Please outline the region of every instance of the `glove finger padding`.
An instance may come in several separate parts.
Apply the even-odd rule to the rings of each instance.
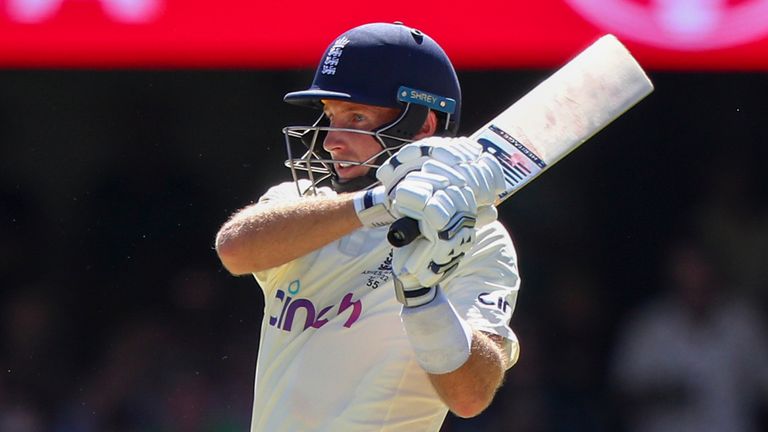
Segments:
[[[437,160],[449,165],[453,165],[463,162],[475,161],[482,152],[482,146],[467,138],[460,138],[438,137],[433,136],[405,145],[394,155],[388,159],[377,170],[376,174],[377,178],[385,187],[388,193],[410,172],[419,170],[426,161]]]
[[[457,194],[459,200],[463,201],[464,197],[459,193],[455,193],[455,191],[446,189],[437,191],[433,195],[429,200],[423,210],[423,217],[422,222],[426,223],[425,230],[430,231],[438,232],[444,229],[455,215],[466,210],[468,207],[465,202],[456,202]]]
[[[423,287],[431,287],[436,285],[452,272],[458,265],[461,259],[471,247],[474,242],[474,228],[465,228],[452,239],[447,241],[439,240],[432,241],[422,237],[403,247],[393,249],[393,258],[392,271],[401,282],[406,290],[411,290]]]
[[[448,188],[436,191],[429,199],[421,212],[409,210],[409,216],[419,221],[420,230],[425,237],[432,240],[436,236],[444,240],[450,240],[464,226],[474,227],[477,214],[477,206],[472,192],[468,187],[449,186]],[[404,214],[403,210],[398,211]]]
[[[477,214],[476,227],[479,228],[497,220],[498,216],[497,208],[493,205],[487,205],[478,207]]]
[[[477,205],[471,190],[465,187],[461,188],[452,185],[439,197],[442,201],[441,205],[443,208],[452,207],[452,212],[445,212],[447,220],[443,219],[439,221],[442,225],[439,229],[437,238],[434,242],[431,253],[431,262],[429,266],[432,273],[441,274],[447,273],[454,262],[462,257],[473,245],[475,237],[475,226],[477,215]],[[425,209],[425,214],[429,214],[430,210],[429,203]],[[433,218],[429,216],[425,219],[431,222]],[[420,229],[426,229],[420,225]]]
[[[431,146],[419,144],[422,142],[416,142],[405,145],[394,155],[389,158],[377,169],[376,174],[377,179],[384,185],[388,193],[409,173],[420,169],[424,162],[428,160],[431,150]]]
[[[448,240],[439,240],[434,242],[430,251],[431,259],[427,265],[430,275],[435,274],[441,276],[438,281],[448,274],[470,249],[474,243],[476,229],[473,227],[464,227],[456,233],[452,239]]]
[[[408,304],[413,305],[429,302],[434,296],[434,287],[455,269],[474,244],[476,235],[476,226],[481,226],[496,220],[497,212],[493,204],[505,187],[501,166],[492,155],[484,153],[481,145],[467,138],[451,139],[434,137],[405,146],[377,171],[377,176],[385,185],[392,199],[392,210],[418,221],[422,237],[405,246],[393,250],[393,272],[398,286],[399,298],[408,299]]]
[[[487,205],[494,204],[499,195],[505,190],[504,175],[501,166],[495,158],[491,154],[484,153],[475,161],[468,163],[463,163],[455,167],[455,170],[460,173],[466,180],[468,185],[474,192],[479,205]]]
[[[407,213],[419,222],[419,227],[423,236],[408,245],[393,250],[393,272],[403,285],[405,291],[434,286],[454,270],[463,256],[474,245],[475,235],[475,221],[478,209],[472,191],[467,187],[451,186],[438,190],[429,198],[420,213],[411,207],[398,210],[403,214]]]
[[[434,285],[440,280],[440,276],[428,271],[431,260],[430,256],[433,242],[422,237],[417,239],[405,246],[393,249],[392,272],[402,285],[405,291],[410,291],[418,289],[422,287],[429,287]]]
[[[467,163],[462,163],[450,166],[442,162],[438,161],[430,160],[423,165],[422,172],[443,176],[450,179],[454,184],[465,184],[471,188],[474,193],[478,203],[488,204],[488,194],[493,192],[486,192],[488,188],[486,185],[488,183],[482,177],[478,178],[477,169],[473,169]]]
[[[506,190],[506,186],[503,169],[499,161],[492,155],[486,152],[484,152],[478,160],[478,164],[482,165],[486,170],[489,188],[498,196]]]
[[[480,163],[476,162],[472,165],[466,164],[462,164],[457,167],[457,171],[460,171],[467,180],[467,184],[475,193],[477,201],[483,205],[491,204],[495,201],[497,194],[489,178],[492,174],[489,174],[490,169]]]
[[[406,287],[427,286],[420,283],[417,276],[420,271],[426,268],[431,260],[431,251],[433,242],[422,237],[415,240],[409,244],[400,248],[395,248],[393,251],[392,271],[399,277]]]
[[[449,138],[442,142],[443,145],[433,150],[433,159],[448,163],[449,165],[476,160],[483,151],[483,147],[478,143],[466,137]]]
[[[435,159],[431,159],[426,161],[421,168],[421,172],[443,176],[448,179],[451,184],[460,185],[470,184],[463,173],[454,168],[460,165],[458,164],[450,165],[444,162]]]
[[[502,168],[498,161],[491,155],[487,153],[482,153],[477,158],[470,161],[458,162],[433,159],[425,162],[420,171],[445,177],[455,184],[465,183],[473,190],[479,206],[493,204],[506,187]]]
[[[450,182],[444,177],[433,174],[418,172],[412,172],[404,180],[400,182],[392,192],[393,198],[392,207],[396,209],[400,214],[417,219],[421,217],[424,208],[436,191],[441,190],[449,186]]]

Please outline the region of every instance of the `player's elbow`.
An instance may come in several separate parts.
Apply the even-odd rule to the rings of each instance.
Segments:
[[[473,394],[466,394],[449,402],[449,408],[453,414],[461,418],[472,418],[482,413],[491,403],[493,395],[489,395],[484,392],[480,392]]]
[[[248,254],[244,243],[235,236],[230,227],[225,226],[217,233],[215,244],[215,249],[222,264],[231,274],[238,276],[254,272],[253,265],[248,263]]]
[[[449,391],[445,391],[440,392],[444,401],[455,415],[462,418],[472,418],[482,413],[492,402],[498,389],[501,385],[501,381],[503,377],[503,370],[486,367],[480,376],[475,375],[471,380],[465,381],[464,385],[457,385]]]

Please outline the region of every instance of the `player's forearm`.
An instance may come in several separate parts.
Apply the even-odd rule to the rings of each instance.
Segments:
[[[428,374],[433,386],[441,398],[453,413],[460,417],[468,418],[478,415],[491,403],[496,392],[503,380],[505,368],[503,353],[498,343],[482,332],[473,331],[471,354],[466,362],[456,370],[445,374]]]
[[[361,224],[355,212],[351,195],[341,195],[333,198],[309,198],[287,204],[258,204],[247,207],[237,213],[219,229],[216,240],[216,250],[224,266],[232,273],[238,275],[256,272],[281,265],[319,248],[359,228]]]

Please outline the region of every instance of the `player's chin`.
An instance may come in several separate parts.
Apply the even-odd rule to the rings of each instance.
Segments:
[[[355,178],[360,177],[366,174],[370,169],[369,167],[356,165],[354,166],[342,167],[337,164],[335,167],[336,172],[341,182],[351,180]]]

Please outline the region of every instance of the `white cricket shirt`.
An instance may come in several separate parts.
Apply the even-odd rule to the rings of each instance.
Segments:
[[[415,358],[399,318],[401,305],[395,300],[391,271],[391,248],[386,239],[387,227],[374,229],[363,228],[324,247],[286,264],[254,274],[265,295],[265,306],[258,355],[251,431],[269,432],[326,431],[438,431],[448,410],[441,401]],[[478,230],[476,243],[452,275],[441,284],[447,297],[472,328],[506,337],[510,365],[516,361],[518,353],[517,339],[508,324],[514,308],[519,282],[515,250],[508,234],[500,223],[495,222]],[[260,199],[260,203],[298,199],[296,185],[291,182],[273,187]],[[331,189],[321,188],[320,195],[336,195]]]

